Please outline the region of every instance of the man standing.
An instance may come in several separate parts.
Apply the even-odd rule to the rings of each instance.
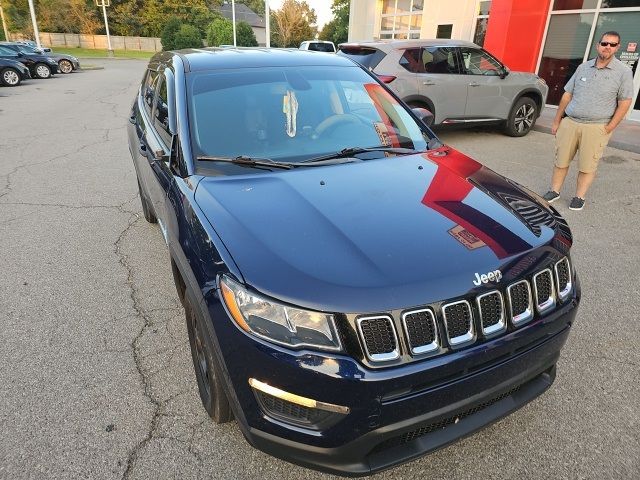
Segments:
[[[603,34],[597,46],[597,57],[581,64],[566,85],[551,130],[556,137],[556,160],[552,176],[551,189],[542,197],[550,203],[558,199],[571,161],[579,149],[579,168],[576,193],[569,205],[570,210],[580,210],[584,207],[586,194],[595,177],[599,160],[614,130],[626,114],[631,104],[633,93],[633,82],[631,69],[615,57],[620,45],[620,35],[616,32],[610,31]]]

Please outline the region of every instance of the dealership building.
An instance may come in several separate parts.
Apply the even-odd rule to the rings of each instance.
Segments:
[[[448,38],[472,41],[486,49],[513,70],[534,72],[545,79],[549,86],[548,105],[557,105],[563,92],[563,87],[581,62],[596,56],[595,46],[603,33],[612,30],[621,33],[621,45],[616,56],[632,68],[634,76],[634,97],[628,119],[640,121],[640,69],[637,64],[640,53],[640,0],[381,0],[351,0],[350,10],[349,41],[353,42],[398,39],[417,39]]]

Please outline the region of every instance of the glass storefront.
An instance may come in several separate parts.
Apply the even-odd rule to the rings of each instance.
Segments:
[[[546,80],[549,87],[547,103],[557,105],[564,91],[564,87],[579,65],[583,62],[585,50],[589,37],[593,20],[595,14],[568,14],[564,15],[555,15],[551,17],[538,74]]]
[[[581,63],[596,56],[596,45],[604,32],[617,31],[621,37],[621,44],[616,57],[628,65],[634,73],[634,88],[636,97],[631,118],[640,120],[640,96],[638,92],[640,84],[640,72],[638,68],[638,58],[640,54],[640,0],[553,0],[549,18],[546,37],[537,73],[546,80],[549,86],[548,104],[557,105],[564,91],[564,86]]]

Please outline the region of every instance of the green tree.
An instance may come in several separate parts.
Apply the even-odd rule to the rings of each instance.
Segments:
[[[241,21],[236,24],[236,40],[238,46],[249,47],[257,47],[258,43],[255,35],[250,25],[243,21]]]
[[[164,51],[177,49],[176,44],[176,35],[180,29],[182,25],[182,23],[179,18],[173,16],[166,24],[161,34],[161,41]]]
[[[222,17],[217,18],[208,26],[206,39],[209,46],[218,46],[224,44],[233,44],[233,25],[231,21]]]
[[[343,43],[348,41],[349,14],[350,0],[333,0],[332,9],[333,17],[335,18],[326,24],[320,33],[319,38],[323,40],[327,40],[332,41],[336,44]]]
[[[315,12],[305,1],[299,0],[284,0],[281,9],[274,12],[277,35],[277,43],[284,47],[298,47],[301,42],[315,38],[317,33],[316,22],[317,17]]]
[[[174,48],[178,50],[188,48],[200,48],[203,46],[202,37],[199,29],[192,25],[186,24],[182,24],[174,37]]]
[[[207,27],[216,16],[220,16],[210,9],[209,3],[219,5],[221,0],[210,1],[202,0],[145,0],[141,5],[141,9],[139,12],[143,25],[141,33],[147,36],[156,37],[160,35],[168,21],[173,17],[177,17],[184,23],[194,26],[200,30],[201,34],[205,33]]]
[[[108,12],[110,29],[115,35],[132,36],[142,36],[144,25],[143,20],[139,14],[143,3],[139,0],[113,0],[111,3],[111,11]]]

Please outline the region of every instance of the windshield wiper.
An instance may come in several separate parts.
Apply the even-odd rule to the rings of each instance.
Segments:
[[[262,158],[242,156],[232,157],[206,156],[199,156],[195,158],[200,161],[214,161],[232,163],[237,165],[248,166],[266,167],[275,168],[288,169],[295,168],[296,164],[284,162],[278,162],[268,158]]]
[[[413,149],[396,147],[382,146],[375,147],[358,147],[346,148],[334,153],[311,158],[301,161],[302,164],[320,162],[326,160],[350,157],[363,153],[372,152],[387,152],[401,155],[405,155],[419,153],[419,151]]]

